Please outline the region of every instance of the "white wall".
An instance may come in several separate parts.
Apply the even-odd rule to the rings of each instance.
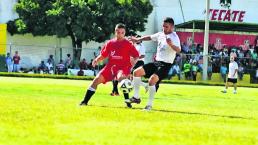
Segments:
[[[72,53],[72,44],[69,38],[58,39],[54,37],[34,37],[31,35],[18,35],[12,36],[8,35],[8,44],[10,43],[15,44],[14,49],[20,50],[21,55],[24,59],[29,61],[27,62],[24,61],[24,65],[28,66],[32,66],[38,65],[41,60],[48,58],[49,54],[56,54],[56,61],[60,59],[60,49],[56,49],[55,47],[62,47],[62,59],[65,59],[67,53]],[[150,0],[154,6],[153,11],[148,18],[148,22],[146,25],[146,30],[138,34],[143,35],[149,35],[157,32],[162,30],[162,22],[165,17],[173,17],[175,21],[175,24],[183,23],[184,21],[182,15],[181,8],[178,0]],[[205,11],[205,4],[206,0],[181,0],[183,13],[184,13],[185,21],[188,21],[196,19],[200,20],[204,20],[205,16],[204,9]],[[232,10],[237,10],[246,11],[244,22],[253,23],[258,23],[258,14],[257,10],[258,6],[258,0],[232,0],[232,6],[229,8]],[[4,23],[8,21],[15,18],[16,16],[12,8],[16,0],[0,0],[0,23]],[[93,52],[97,52],[97,48],[105,43],[99,43],[91,42],[87,44],[83,43],[82,58],[86,58],[88,62],[93,58]],[[147,53],[146,60],[151,62],[153,53],[156,51],[156,44],[152,42],[143,42],[147,49]],[[218,0],[210,0],[211,4],[210,9],[227,9],[221,7]],[[44,47],[37,47],[37,45],[42,46]]]
[[[73,52],[71,39],[67,38],[57,38],[54,36],[37,37],[33,37],[31,34],[21,35],[16,35],[12,36],[8,34],[7,39],[7,52],[11,52],[12,57],[14,55],[15,51],[18,51],[21,57],[21,66],[24,67],[28,68],[29,67],[38,66],[41,61],[46,61],[48,58],[50,54],[54,55],[55,62],[58,63],[60,59],[60,58],[64,60],[66,59],[66,54],[71,54],[71,56]],[[98,51],[97,50],[98,46],[100,46],[100,44],[92,42],[87,45],[84,44],[83,47],[81,58],[86,58],[87,62],[91,62],[90,61],[93,57],[93,53]],[[62,48],[61,50],[59,49]]]

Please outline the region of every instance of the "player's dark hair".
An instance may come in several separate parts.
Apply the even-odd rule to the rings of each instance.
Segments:
[[[174,25],[174,21],[173,18],[169,17],[166,17],[163,22],[172,24],[173,25]]]
[[[126,28],[125,24],[121,23],[118,23],[115,28],[115,29],[120,28],[126,29]]]

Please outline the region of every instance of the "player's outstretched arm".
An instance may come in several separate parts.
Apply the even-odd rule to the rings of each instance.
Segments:
[[[131,37],[130,36],[129,41],[133,41],[131,42],[136,43],[142,41],[147,41],[151,40],[151,38],[148,34],[147,36],[139,37],[141,38]]]
[[[106,58],[101,55],[99,55],[93,60],[92,65],[94,68],[98,63],[99,62],[105,59]]]

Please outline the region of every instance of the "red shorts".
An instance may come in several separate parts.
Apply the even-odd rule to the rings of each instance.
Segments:
[[[99,73],[100,76],[101,74],[104,78],[105,80],[104,84],[105,83],[109,81],[111,81],[115,79],[118,79],[118,75],[121,71],[122,75],[127,76],[130,74],[131,66],[121,66],[111,65],[113,66],[109,65],[106,65]]]

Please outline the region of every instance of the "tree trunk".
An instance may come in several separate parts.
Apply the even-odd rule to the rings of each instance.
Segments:
[[[67,24],[66,26],[70,36],[72,40],[73,52],[73,61],[72,61],[74,69],[75,68],[79,68],[79,64],[81,55],[82,47],[82,40],[79,39],[75,37],[72,31],[71,26],[72,25]]]
[[[73,65],[75,68],[79,68],[79,64],[81,56],[82,48],[82,41],[78,39],[76,41],[76,45],[75,46],[77,47],[73,47]]]

